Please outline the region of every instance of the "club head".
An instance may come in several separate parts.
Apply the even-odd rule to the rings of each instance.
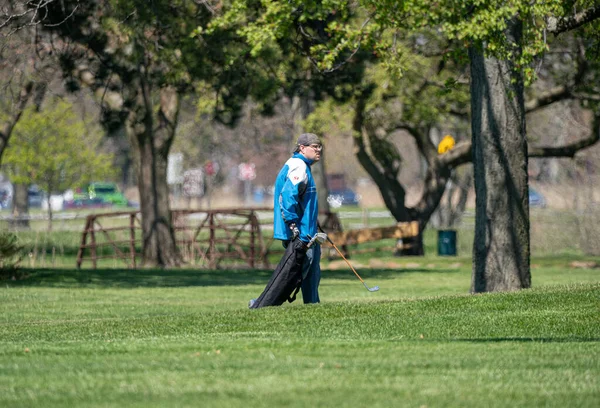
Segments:
[[[379,286],[375,286],[371,288],[366,285],[367,284],[363,282],[364,286],[366,287],[368,291],[373,292],[377,291],[379,290]]]

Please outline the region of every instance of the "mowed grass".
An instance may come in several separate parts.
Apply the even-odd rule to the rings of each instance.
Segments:
[[[260,294],[271,272],[262,270],[213,271],[102,270],[94,271],[58,270],[27,271],[28,279],[4,283],[0,291],[0,407],[126,407],[251,407],[274,406],[309,407],[449,407],[513,407],[517,406],[600,407],[600,269],[569,269],[567,260],[532,260],[534,288],[514,293],[469,295],[470,265],[465,259],[430,258],[418,260],[398,269],[359,269],[368,284],[381,286],[380,292],[369,293],[348,269],[323,271],[320,305],[288,304],[282,307],[247,311],[247,300]]]

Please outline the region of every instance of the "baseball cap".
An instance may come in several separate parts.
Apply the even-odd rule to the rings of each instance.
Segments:
[[[320,139],[316,134],[310,133],[304,133],[299,136],[296,145],[296,147],[294,152],[298,152],[301,145],[308,146],[314,144],[322,144]]]

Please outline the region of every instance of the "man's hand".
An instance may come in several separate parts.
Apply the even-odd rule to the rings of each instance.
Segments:
[[[292,231],[293,236],[292,239],[294,239],[300,235],[300,232],[295,223],[291,223],[289,226],[291,231]]]
[[[321,245],[327,241],[327,234],[323,232],[320,232],[315,235],[315,241]]]

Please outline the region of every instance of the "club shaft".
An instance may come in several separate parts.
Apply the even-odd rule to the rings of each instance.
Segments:
[[[366,286],[365,282],[364,281],[356,271],[349,261],[346,258],[343,254],[328,236],[327,238],[328,242],[333,246],[338,253],[344,260],[348,265],[360,281]]]

